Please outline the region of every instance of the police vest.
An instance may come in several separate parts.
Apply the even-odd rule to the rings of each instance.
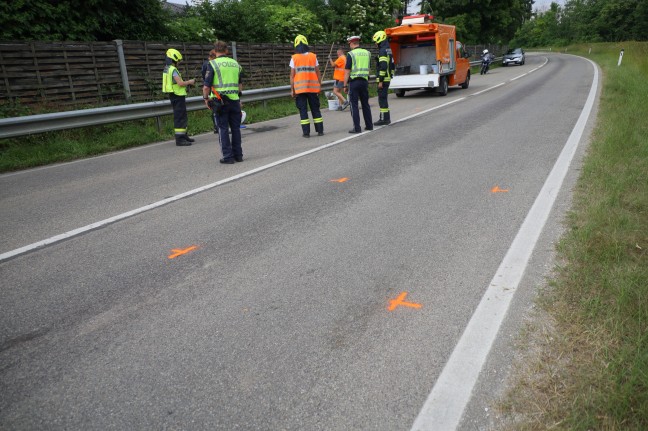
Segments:
[[[223,56],[222,56],[210,61],[210,64],[214,71],[212,89],[232,100],[239,100],[239,80],[241,69],[241,67],[236,60]]]
[[[295,91],[296,94],[305,93],[318,93],[320,90],[320,83],[316,73],[317,63],[316,55],[310,52],[303,54],[294,54],[292,57],[295,73],[293,82]]]
[[[179,70],[173,65],[166,65],[163,72],[162,93],[173,93],[179,96],[186,96],[187,94],[186,87],[181,86],[177,84],[173,78],[174,71],[178,71],[178,75],[182,80]]]
[[[356,48],[349,52],[352,60],[352,67],[350,73],[350,79],[362,78],[363,79],[368,80],[369,76],[370,56],[370,52],[364,49],[360,48]]]

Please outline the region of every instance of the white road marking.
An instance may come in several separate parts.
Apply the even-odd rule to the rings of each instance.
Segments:
[[[125,219],[179,200],[257,173],[325,149],[342,143],[366,134],[368,132],[363,132],[333,142],[245,172],[165,199],[88,225],[6,252],[0,255],[0,262],[43,247],[62,241]],[[464,100],[468,97],[478,95],[505,84],[501,83],[485,90],[451,101],[392,122],[392,124],[402,122],[442,108]],[[30,170],[48,169],[54,166],[46,166]],[[123,151],[135,151],[145,147],[138,147]],[[65,163],[81,163],[87,159]],[[17,175],[25,172],[24,171],[6,175]],[[108,157],[114,154],[108,154],[96,157]],[[374,128],[379,131],[384,126]],[[164,143],[147,145],[160,145]]]
[[[412,427],[411,431],[432,430],[453,431],[459,424],[481,370],[485,362],[533,251],[550,213],[579,143],[595,101],[598,85],[598,68],[592,61],[588,60],[594,68],[594,77],[587,100],[576,124],[556,162],[482,299],[428,397]]]

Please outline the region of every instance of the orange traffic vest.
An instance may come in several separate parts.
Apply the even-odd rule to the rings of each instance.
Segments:
[[[295,71],[294,82],[295,93],[316,93],[320,91],[320,83],[316,75],[317,62],[316,55],[310,52],[303,54],[294,54],[292,57]]]

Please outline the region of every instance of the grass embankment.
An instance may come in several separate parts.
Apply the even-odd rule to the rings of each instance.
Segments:
[[[520,364],[514,387],[506,396],[501,406],[512,430],[648,430],[648,43],[625,43],[570,46],[567,52],[590,58],[599,64],[603,71],[603,88],[597,125],[575,193],[574,205],[567,221],[567,231],[558,247],[560,265],[549,287],[540,295],[539,306],[547,320],[537,320],[530,324],[524,340],[525,357]],[[622,47],[625,51],[621,67],[616,66]]]
[[[155,118],[53,132],[8,139],[0,140],[0,172],[5,172],[72,160],[106,153],[166,140],[173,140],[173,116],[167,115],[159,118],[160,126]],[[295,114],[296,110],[294,103],[290,98],[267,101],[265,107],[262,101],[243,105],[248,117],[246,123],[263,121]],[[194,134],[212,131],[213,127],[210,112],[206,109],[188,113],[189,133]],[[322,107],[326,106],[323,101]]]
[[[173,139],[173,115],[159,117],[159,125],[155,118],[61,131],[0,140],[0,173],[88,157],[148,144]],[[297,114],[298,112],[293,99],[289,97],[262,102],[245,103],[243,107],[247,115],[246,124],[255,123]],[[188,130],[191,135],[213,131],[212,121],[208,109],[188,112]],[[321,109],[327,109],[327,101],[324,92],[320,93]],[[370,86],[370,96],[376,96],[376,86]],[[36,113],[23,109],[21,115]]]

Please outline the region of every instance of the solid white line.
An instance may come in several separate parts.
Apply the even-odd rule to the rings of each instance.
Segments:
[[[84,233],[159,207],[213,188],[257,173],[305,156],[359,137],[368,132],[363,132],[295,155],[216,182],[165,199],[91,224],[86,226],[69,231],[29,245],[0,254],[0,262],[42,247],[65,240]],[[451,101],[392,122],[393,124],[405,121],[464,100],[470,96],[466,96]],[[164,144],[158,143],[130,149],[124,151],[135,151],[149,146]],[[483,91],[469,95],[474,96],[505,84],[502,83]],[[47,169],[54,167],[52,165],[30,170]],[[95,157],[108,157],[114,154],[107,154]],[[88,159],[65,163],[80,163]],[[14,175],[25,172],[21,172],[6,175]],[[385,126],[374,128],[378,130]]]
[[[588,97],[580,116],[561,153],[490,284],[421,410],[412,427],[412,431],[429,430],[453,431],[458,426],[475,384],[488,355],[533,251],[567,173],[594,104],[598,86],[598,68],[592,61],[588,60],[594,68],[594,77]]]

